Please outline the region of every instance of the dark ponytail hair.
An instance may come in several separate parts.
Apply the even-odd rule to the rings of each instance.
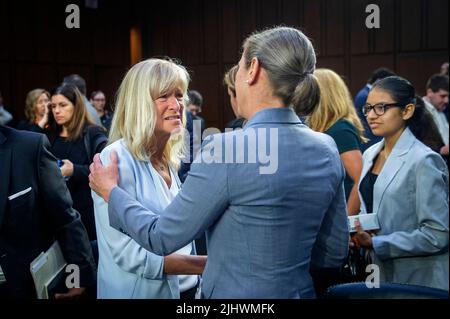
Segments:
[[[426,108],[425,103],[421,97],[415,94],[415,90],[411,83],[402,77],[396,76],[390,76],[375,82],[371,90],[375,89],[379,89],[389,94],[396,103],[402,105],[415,104],[415,110],[413,116],[407,120],[406,124],[409,128],[416,138],[436,152],[439,152],[441,148],[444,144],[437,127],[432,116]]]

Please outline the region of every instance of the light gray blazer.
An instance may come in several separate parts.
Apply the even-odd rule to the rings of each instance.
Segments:
[[[159,298],[179,298],[179,278],[175,275],[167,275],[163,273],[164,263],[164,257],[154,254],[148,251],[131,238],[109,225],[108,210],[108,204],[92,191],[94,206],[99,255],[99,260],[97,282],[97,292],[98,298],[148,299]],[[157,173],[148,162],[135,160],[122,139],[106,147],[101,154],[101,160],[105,165],[109,164],[111,151],[116,151],[120,159],[119,166],[120,181],[119,185],[130,197],[139,202],[145,207],[154,211],[162,211],[168,204],[163,195]],[[173,183],[181,184],[176,173],[173,173]],[[191,254],[195,254],[195,248],[192,243]]]
[[[142,206],[118,186],[110,193],[109,212],[111,226],[126,232],[140,244],[151,251],[163,255],[169,254],[206,231],[208,254],[208,259],[203,278],[202,298],[314,298],[314,290],[309,270],[310,262],[325,267],[336,267],[341,265],[347,255],[348,247],[348,230],[343,181],[345,173],[334,141],[327,135],[314,132],[301,123],[291,108],[261,110],[248,122],[244,129],[216,135],[212,141],[204,146],[196,161],[202,159],[202,163],[194,163],[178,195],[160,216]],[[256,134],[256,140],[249,138],[242,152],[233,154],[241,160],[258,153],[262,149],[269,154],[268,142],[272,131],[271,153],[276,154],[277,170],[272,174],[260,174],[260,163],[249,160],[244,163],[223,163],[226,152],[219,151],[221,145],[228,147],[230,141],[241,140],[244,135]],[[264,143],[263,136],[268,138]]]
[[[448,290],[449,280],[449,259],[448,251],[449,235],[448,224],[449,220],[448,203],[448,171],[445,163],[439,154],[434,152],[415,138],[408,127],[398,140],[380,173],[374,186],[373,212],[378,214],[380,229],[377,236],[373,237],[373,247],[375,262],[380,266],[381,278],[385,282],[406,283],[434,287]],[[384,139],[368,149],[363,155],[363,167],[360,182],[371,169],[375,158],[384,146]],[[360,193],[361,213],[367,213],[365,203]]]

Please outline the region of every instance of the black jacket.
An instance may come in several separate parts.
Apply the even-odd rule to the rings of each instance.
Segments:
[[[88,236],[85,228],[80,219],[79,213],[72,208],[72,200],[69,192],[57,166],[55,157],[49,152],[50,147],[47,137],[42,134],[16,130],[0,125],[0,264],[8,284],[12,288],[11,297],[31,297],[35,296],[34,286],[30,272],[30,263],[42,252],[48,249],[55,240],[59,241],[65,258],[68,264],[77,264],[80,269],[80,284],[85,287],[94,285],[96,280],[96,271]],[[25,190],[24,194],[11,199],[9,197]],[[25,191],[31,187],[31,191]]]
[[[56,148],[55,142],[58,137],[53,134],[49,135],[49,139],[51,144],[51,153],[62,160],[67,159],[71,161],[74,166],[74,170],[73,174],[66,183],[71,195],[73,202],[73,206],[80,214],[83,222],[87,230],[88,234],[90,240],[96,240],[96,233],[93,202],[89,185],[89,165],[92,163],[94,155],[101,152],[107,143],[107,138],[105,129],[95,125],[84,127],[82,136],[76,140],[66,143],[70,144],[67,152],[62,152]]]

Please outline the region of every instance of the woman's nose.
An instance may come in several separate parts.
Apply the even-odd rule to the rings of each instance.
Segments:
[[[177,111],[181,108],[180,102],[177,97],[174,96],[169,99],[169,108],[173,109]]]

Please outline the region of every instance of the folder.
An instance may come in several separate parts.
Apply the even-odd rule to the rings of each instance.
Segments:
[[[58,241],[55,241],[49,249],[45,252],[43,252],[31,262],[30,267],[31,274],[34,282],[38,299],[48,299],[53,298],[54,292],[63,292],[58,290],[65,286],[64,279],[65,281],[65,268],[67,263],[63,255]]]

